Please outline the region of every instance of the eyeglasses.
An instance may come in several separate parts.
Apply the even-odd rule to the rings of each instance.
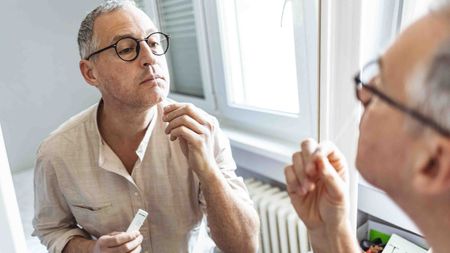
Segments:
[[[150,48],[153,54],[159,56],[164,55],[167,51],[169,47],[169,35],[161,32],[152,33],[144,39],[139,40],[132,37],[126,37],[122,38],[113,44],[94,52],[84,59],[89,60],[93,56],[111,48],[114,48],[116,53],[118,57],[124,61],[134,61],[139,55],[141,47],[140,44],[141,41],[145,41]]]
[[[373,79],[380,76],[381,67],[380,62],[380,58],[379,58],[368,63],[363,67],[361,71],[356,74],[354,78],[355,86],[355,90],[357,99],[365,106],[369,105],[375,95],[388,104],[393,107],[408,115],[417,120],[423,124],[430,127],[439,133],[447,137],[450,137],[450,130],[446,129],[432,119],[415,110],[404,105],[391,98],[372,85],[368,85]]]

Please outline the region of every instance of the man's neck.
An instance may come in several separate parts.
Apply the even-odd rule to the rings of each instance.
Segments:
[[[448,205],[446,200],[438,201],[436,199],[416,197],[413,199],[408,199],[405,196],[402,200],[394,199],[407,213],[424,235],[425,239],[432,248],[434,253],[442,253],[447,252],[450,247],[450,240],[448,237],[450,234],[450,210],[448,210]],[[435,204],[438,203],[440,202],[439,206]],[[410,204],[414,202],[414,206]]]
[[[109,144],[109,140],[114,140],[114,143],[118,141],[127,143],[132,142],[141,141],[145,134],[147,128],[153,116],[152,109],[155,105],[151,107],[139,109],[132,108],[117,108],[102,101],[99,106],[97,119],[99,130],[104,140],[106,140]]]

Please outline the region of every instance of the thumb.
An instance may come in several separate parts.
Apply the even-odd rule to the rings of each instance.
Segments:
[[[317,169],[317,171],[324,184],[326,191],[331,198],[332,199],[339,202],[343,201],[344,195],[345,186],[344,182],[335,169],[329,162],[327,158],[320,152],[315,155],[314,159]]]

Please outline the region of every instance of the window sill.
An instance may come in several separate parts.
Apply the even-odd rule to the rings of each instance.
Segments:
[[[249,132],[234,126],[221,123],[221,128],[226,135],[230,140],[234,158],[238,166],[284,184],[285,183],[284,172],[284,168],[286,165],[291,163],[291,155],[299,149],[296,144],[281,140],[262,134]]]

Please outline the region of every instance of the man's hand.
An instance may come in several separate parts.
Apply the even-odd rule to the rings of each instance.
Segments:
[[[346,224],[348,218],[347,215],[347,197],[345,193],[347,180],[347,175],[348,171],[345,159],[337,148],[330,142],[319,144],[315,141],[310,139],[301,143],[301,151],[293,154],[293,164],[285,168],[285,173],[287,184],[287,189],[292,203],[299,216],[305,224],[312,234],[317,233],[322,235],[328,231],[337,230]]]
[[[122,232],[114,232],[108,235],[101,236],[95,243],[93,249],[92,253],[137,253],[141,252],[141,245],[143,238],[139,231],[134,232],[128,232],[130,233]]]
[[[168,105],[164,109],[163,121],[168,122],[169,123],[165,131],[166,133],[170,135],[170,140],[173,141],[179,139],[182,151],[187,158],[190,166],[200,178],[204,173],[209,171],[216,166],[215,164],[212,143],[212,134],[214,125],[211,117],[201,110],[190,104],[176,103]]]

